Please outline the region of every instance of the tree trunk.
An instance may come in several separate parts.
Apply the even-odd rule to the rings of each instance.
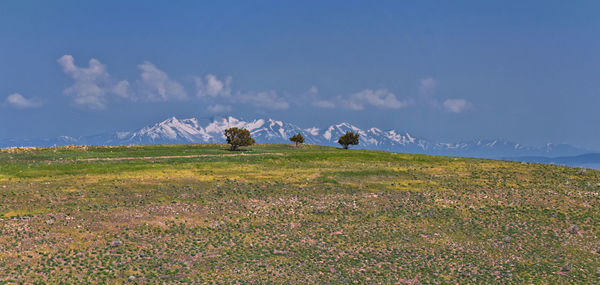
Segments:
[[[297,148],[298,148],[299,145],[298,142],[295,142],[296,149]]]
[[[232,145],[230,149],[232,151],[238,150],[237,149],[238,146],[236,145]]]
[[[344,145],[343,147],[344,149],[348,149],[349,147],[349,145]]]

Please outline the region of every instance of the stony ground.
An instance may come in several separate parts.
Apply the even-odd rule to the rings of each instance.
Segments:
[[[229,153],[224,145],[182,145],[178,146],[112,147],[78,147],[0,150],[0,284],[111,283],[147,284],[162,283],[394,283],[398,284],[487,283],[600,283],[600,172],[565,167],[484,160],[397,154],[308,146],[298,149],[285,145],[258,145],[241,152]]]

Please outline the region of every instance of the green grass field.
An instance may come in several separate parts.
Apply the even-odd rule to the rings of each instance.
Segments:
[[[384,283],[410,284],[479,283],[600,283],[600,172],[557,166],[486,160],[427,156],[309,146],[297,149],[287,145],[256,145],[239,152],[229,152],[226,145],[179,145],[175,146],[75,147],[0,150],[0,284],[97,283],[121,284],[188,283]]]

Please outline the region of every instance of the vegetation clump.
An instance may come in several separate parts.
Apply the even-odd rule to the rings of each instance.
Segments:
[[[255,143],[255,140],[251,136],[250,132],[246,129],[242,129],[235,127],[229,128],[224,131],[225,136],[227,141],[227,143],[231,145],[230,150],[234,151],[243,146],[249,146]]]
[[[359,135],[361,135],[357,132],[354,132],[348,131],[338,139],[338,143],[343,146],[344,149],[348,149],[350,144],[351,145],[358,145],[359,143]]]
[[[304,143],[304,138],[301,133],[298,133],[289,138],[290,141],[294,142],[296,147],[299,147],[299,143],[300,144]]]

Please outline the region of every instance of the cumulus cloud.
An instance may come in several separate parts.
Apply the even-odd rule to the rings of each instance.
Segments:
[[[223,80],[219,80],[215,75],[209,74],[204,77],[205,78],[197,77],[194,80],[197,90],[197,97],[227,97],[231,95],[231,84],[232,78],[228,76]]]
[[[367,89],[353,94],[347,97],[339,96],[327,99],[318,96],[318,88],[313,85],[306,94],[311,101],[311,105],[316,107],[329,109],[339,107],[344,107],[353,110],[363,110],[368,107],[384,108],[391,109],[397,109],[402,108],[408,105],[408,101],[401,101],[391,92],[386,89],[376,89],[378,90]]]
[[[368,107],[372,107],[386,109],[398,109],[403,108],[409,105],[409,100],[399,100],[396,95],[386,89],[379,89],[375,90],[371,89],[366,89],[348,96],[338,96],[326,99],[318,96],[318,89],[314,86],[306,93],[310,99],[311,97],[311,105],[320,108],[330,108],[328,109],[339,107],[355,110],[363,110]]]
[[[75,65],[74,57],[70,55],[65,55],[60,58],[57,61],[62,68],[65,74],[69,76],[74,81],[73,85],[63,90],[63,93],[72,96],[73,103],[79,106],[92,109],[104,109],[107,103],[109,94],[114,94],[121,98],[135,100],[135,94],[131,88],[128,80],[117,81],[111,78],[106,66],[96,59],[93,58],[89,60],[88,67],[79,67]]]
[[[461,113],[474,107],[469,101],[459,98],[454,98],[443,101],[436,99],[437,81],[431,77],[422,78],[419,82],[419,93],[417,97],[413,96],[401,100],[393,93],[385,89],[366,89],[348,96],[338,96],[326,98],[320,96],[318,87],[313,86],[303,93],[293,97],[281,95],[274,91],[248,92],[232,91],[232,80],[230,76],[219,78],[211,73],[201,77],[192,77],[196,88],[196,97],[201,99],[207,103],[206,110],[212,113],[223,113],[232,111],[232,105],[241,104],[247,104],[266,109],[279,110],[289,109],[292,104],[322,108],[345,108],[353,110],[363,110],[369,108],[392,109],[400,109],[410,105],[432,108],[438,110],[445,110],[452,113]],[[132,84],[126,80],[114,80],[107,71],[107,67],[95,58],[90,59],[87,67],[80,67],[76,65],[72,55],[65,55],[57,60],[64,72],[73,80],[73,85],[63,90],[64,93],[71,96],[74,104],[92,109],[104,109],[111,95],[116,98],[132,101],[138,100],[160,102],[175,100],[187,100],[188,96],[183,85],[168,76],[166,72],[158,68],[150,62],[146,61],[139,65],[140,74],[139,79]],[[6,103],[18,108],[32,108],[41,105],[40,101],[26,98],[16,93],[11,95],[6,99]]]
[[[109,94],[112,94],[119,98],[128,100],[135,101],[139,98],[143,100],[152,101],[182,100],[187,99],[187,95],[183,86],[175,80],[170,79],[166,73],[147,61],[138,66],[141,72],[140,78],[133,87],[128,80],[117,81],[113,79],[107,71],[106,65],[93,58],[89,60],[88,67],[79,67],[75,65],[73,56],[69,55],[65,55],[57,60],[65,73],[74,80],[73,85],[65,89],[64,94],[71,95],[74,104],[92,109],[104,109],[108,101]],[[215,83],[211,82],[211,93],[215,88]]]
[[[183,85],[168,76],[166,72],[160,69],[150,62],[146,61],[139,65],[140,77],[132,84],[126,80],[117,81],[113,79],[107,71],[107,67],[96,59],[90,59],[87,67],[76,67],[73,56],[65,55],[57,60],[65,73],[74,80],[73,85],[63,90],[65,94],[71,95],[74,103],[91,109],[105,109],[111,95],[117,98],[133,101],[141,100],[145,101],[162,102],[174,100],[187,100],[188,96]],[[291,105],[286,98],[279,95],[274,91],[248,92],[240,92],[232,93],[231,85],[232,77],[219,78],[211,73],[205,76],[193,78],[197,90],[195,96],[208,100],[207,111],[214,113],[230,112],[233,104],[249,104],[259,107],[276,110],[288,109]],[[317,94],[318,89],[313,86],[308,92]],[[316,103],[327,107],[325,103]]]
[[[163,71],[159,69],[150,62],[146,61],[138,66],[141,71],[140,78],[138,82],[140,88],[140,92],[147,100],[152,101],[184,100],[187,99],[187,95],[183,86],[178,82],[169,78],[169,76]]]
[[[390,92],[386,89],[381,89],[375,90],[367,89],[351,95],[344,103],[347,107],[353,110],[363,110],[367,106],[371,106],[380,108],[395,109],[406,107],[408,103],[406,101],[402,101],[398,100],[394,94]]]
[[[288,109],[290,106],[289,102],[284,98],[280,96],[274,91],[264,91],[258,92],[240,93],[237,95],[239,102],[253,104],[254,106],[268,108],[266,109],[279,110]]]
[[[109,83],[110,76],[106,70],[106,66],[94,58],[90,59],[87,68],[75,66],[73,55],[65,55],[58,59],[58,63],[62,66],[64,73],[71,77],[74,80],[74,84],[63,91],[66,95],[71,95],[75,104],[93,109],[101,109],[105,108],[106,100],[106,93],[110,90]]]
[[[10,105],[12,107],[19,109],[36,108],[41,107],[42,103],[38,99],[34,98],[27,98],[18,93],[14,93],[6,97],[6,104]]]
[[[444,109],[450,112],[455,113],[460,113],[471,108],[472,104],[468,101],[464,99],[448,99],[443,102],[443,105]]]
[[[312,106],[323,108],[335,108],[340,107],[352,110],[364,110],[370,107],[382,109],[399,109],[411,106],[422,108],[431,108],[435,110],[444,110],[453,113],[460,113],[473,108],[473,104],[464,99],[458,98],[453,98],[441,101],[435,97],[436,90],[438,86],[437,81],[431,77],[426,77],[419,80],[419,91],[418,96],[407,97],[400,100],[395,94],[384,88],[378,89],[366,89],[348,96],[338,96],[331,98],[323,98],[318,95],[318,89],[314,86],[305,94],[310,98]]]
[[[120,98],[134,100],[132,101],[136,101],[135,94],[132,89],[129,82],[126,80],[122,80],[117,83],[113,88],[113,93],[120,97]]]
[[[215,75],[209,74],[203,77],[195,77],[194,80],[197,90],[196,97],[207,100],[214,105],[208,105],[207,110],[212,113],[221,113],[230,112],[232,108],[230,104],[249,104],[258,107],[275,110],[281,110],[290,108],[290,103],[284,97],[280,96],[274,91],[246,92],[239,91],[233,94],[231,88],[232,77],[228,76],[223,79],[219,79]]]

